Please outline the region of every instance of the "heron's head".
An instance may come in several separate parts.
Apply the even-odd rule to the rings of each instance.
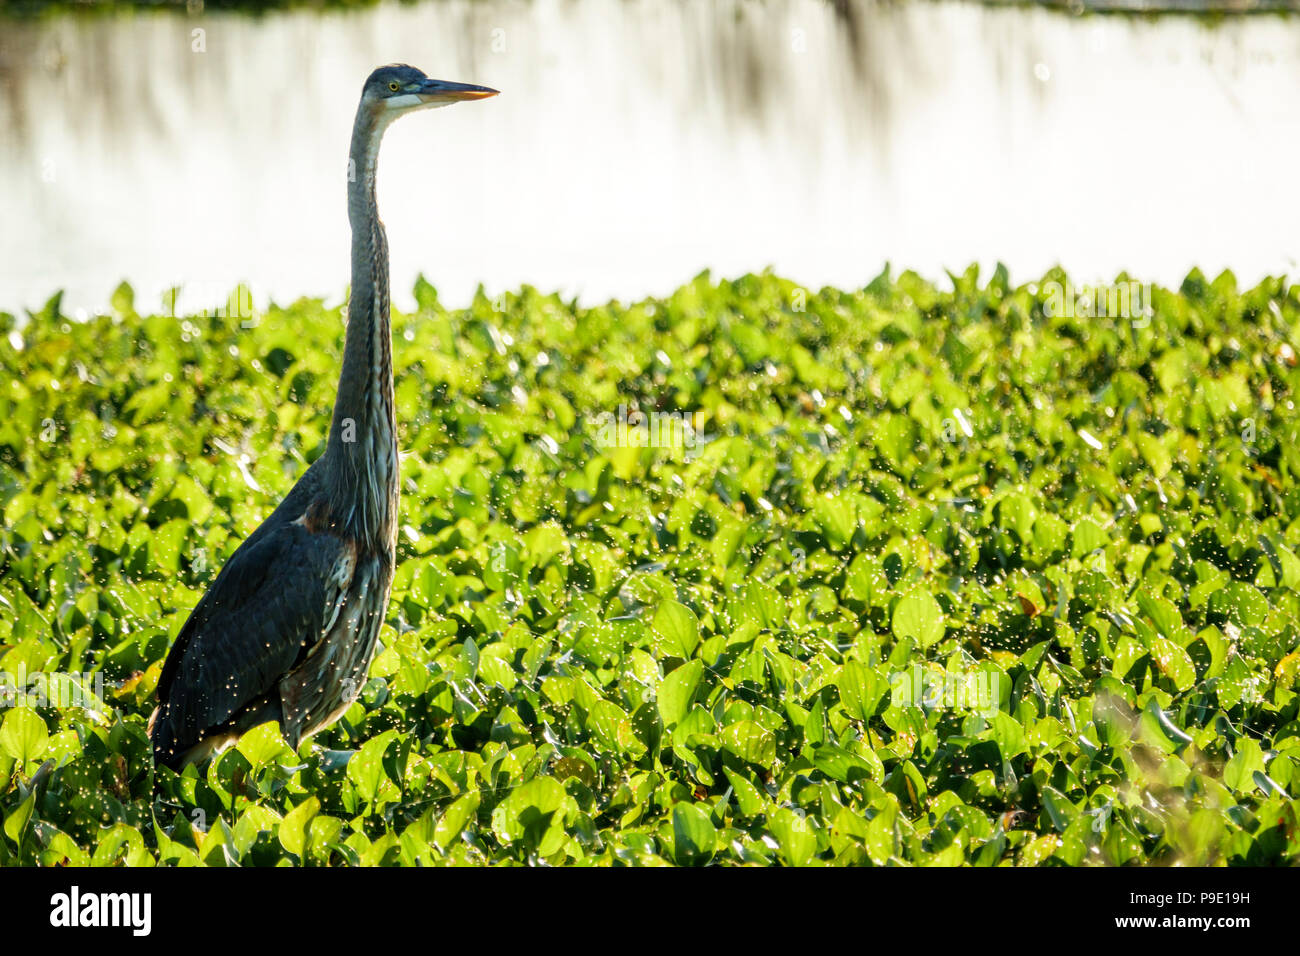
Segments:
[[[363,88],[362,103],[374,113],[383,122],[417,110],[446,106],[456,102],[486,98],[498,94],[497,90],[481,86],[431,79],[418,69],[404,64],[395,64],[378,68],[368,78]]]

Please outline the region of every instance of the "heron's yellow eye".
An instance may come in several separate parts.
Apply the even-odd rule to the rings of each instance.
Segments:
[[[389,82],[389,87],[390,91],[394,92],[398,91],[399,87],[399,83],[395,81]]]

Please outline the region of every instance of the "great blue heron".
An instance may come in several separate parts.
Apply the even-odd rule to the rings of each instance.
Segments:
[[[374,70],[364,85],[352,133],[347,207],[352,231],[350,296],[342,368],[326,449],[268,518],[236,550],[187,619],[165,661],[157,688],[159,704],[148,722],[156,763],[176,767],[202,758],[261,722],[276,720],[291,747],[332,722],[346,710],[363,685],[387,605],[394,569],[399,489],[390,330],[388,247],[375,196],[376,162],[382,135],[394,119],[413,111],[496,95],[491,88],[430,79],[412,66],[392,65]]]

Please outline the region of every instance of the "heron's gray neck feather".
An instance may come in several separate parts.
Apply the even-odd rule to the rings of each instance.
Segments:
[[[352,277],[342,369],[326,453],[330,457],[326,484],[334,519],[375,552],[391,551],[395,540],[397,481],[397,461],[389,305],[388,251],[385,233],[378,216],[375,189],[377,154],[386,122],[374,123],[363,110],[359,110],[353,134],[349,167],[348,208],[352,231],[351,265]]]

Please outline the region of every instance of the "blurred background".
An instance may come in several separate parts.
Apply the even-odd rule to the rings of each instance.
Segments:
[[[1165,13],[1097,12],[1101,7],[855,0],[430,0],[414,3],[207,6],[191,4],[0,3],[0,310],[35,309],[61,289],[65,314],[103,310],[120,280],[132,283],[140,310],[159,308],[165,289],[180,285],[191,308],[218,304],[242,280],[260,303],[317,295],[334,304],[344,297],[349,267],[345,183],[349,133],[362,81],[375,65],[404,60],[436,77],[498,87],[500,98],[405,119],[389,132],[380,165],[379,200],[391,243],[394,304],[410,309],[414,277],[423,271],[448,306],[464,305],[481,283],[489,295],[527,283],[592,302],[668,292],[706,267],[728,277],[769,267],[808,286],[861,287],[888,262],[936,278],[971,264],[1007,263],[1014,281],[1029,281],[1059,263],[1079,282],[1107,281],[1123,270],[1143,280],[1175,285],[1191,267],[1234,270],[1242,281],[1296,270],[1300,254],[1300,15],[1255,4],[1161,4]],[[1149,10],[1151,4],[1106,0],[1102,6]]]

